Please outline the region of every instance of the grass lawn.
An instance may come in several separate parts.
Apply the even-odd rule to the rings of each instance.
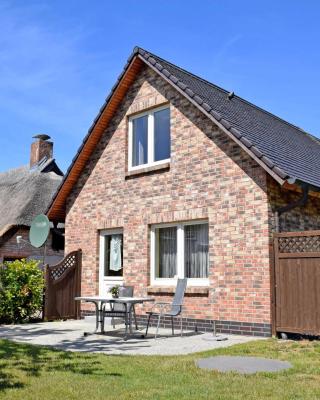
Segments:
[[[320,399],[320,344],[316,342],[283,342],[270,339],[265,341],[258,341],[194,355],[166,357],[154,356],[116,356],[96,355],[58,351],[42,347],[19,344],[0,339],[0,399],[48,400],[73,399],[83,400],[110,399],[122,400],[131,399],[227,399],[260,399]],[[246,376],[234,373],[225,373],[209,372],[197,369],[194,364],[195,359],[205,356],[222,354],[239,355],[254,355],[291,361],[295,368],[279,373],[262,373]]]

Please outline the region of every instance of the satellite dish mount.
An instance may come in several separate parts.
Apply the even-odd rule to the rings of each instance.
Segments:
[[[40,248],[40,247],[44,246],[43,265],[45,264],[46,248],[46,242],[49,235],[50,229],[50,224],[49,220],[47,216],[43,214],[39,214],[32,221],[29,233],[29,240],[32,246],[36,248]]]

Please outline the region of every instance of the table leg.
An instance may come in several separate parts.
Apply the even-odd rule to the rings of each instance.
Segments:
[[[100,316],[101,330],[101,334],[104,334],[105,333],[104,328],[104,323],[105,319],[104,318],[105,304],[101,304],[100,311]]]
[[[96,303],[95,302],[96,314],[96,327],[95,332],[98,332],[99,328],[100,318],[100,308],[98,304]]]
[[[100,309],[102,306],[102,304],[100,308],[100,305],[96,302],[93,302],[94,306],[95,304],[96,322],[96,327],[94,331],[92,332],[84,332],[84,336],[92,335],[93,334],[97,334],[99,330],[99,325],[101,322],[101,332],[102,334],[104,330],[101,319],[101,311]]]
[[[129,318],[129,329],[131,335],[133,333],[132,328],[132,306],[130,303],[129,308],[129,314],[128,312]]]
[[[135,306],[133,303],[132,307],[132,311],[134,316],[135,324],[136,331],[137,330],[139,330],[138,323],[137,325],[137,320],[135,310]]]
[[[128,336],[128,322],[129,324],[128,317],[128,310],[127,303],[124,303],[125,309],[125,333],[124,340],[127,340]]]

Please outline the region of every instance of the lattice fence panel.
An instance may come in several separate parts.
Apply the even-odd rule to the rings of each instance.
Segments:
[[[74,267],[76,263],[76,254],[71,254],[60,263],[62,264],[59,264],[50,270],[50,277],[52,280],[56,280],[60,278],[68,269]]]
[[[320,252],[320,236],[317,235],[313,236],[303,236],[281,237],[278,238],[279,248],[279,253],[299,253],[316,252]]]

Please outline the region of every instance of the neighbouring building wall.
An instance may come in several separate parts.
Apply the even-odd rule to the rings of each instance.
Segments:
[[[199,219],[209,219],[209,242],[210,262],[209,273],[210,285],[206,288],[191,288],[185,300],[185,318],[202,320],[198,327],[212,329],[208,321],[213,319],[223,321],[218,327],[225,331],[264,334],[270,334],[270,297],[269,228],[266,172],[198,110],[153,71],[145,68],[131,87],[101,139],[96,149],[67,201],[66,234],[66,252],[81,248],[83,252],[82,277],[82,295],[96,295],[99,290],[99,230],[109,228],[123,228],[124,238],[123,260],[125,284],[135,286],[135,295],[156,295],[161,300],[170,300],[167,288],[150,288],[150,224]],[[161,104],[170,100],[171,124],[171,162],[169,170],[157,171],[147,174],[127,176],[127,115]]]
[[[35,248],[25,241],[29,242],[29,228],[21,228],[13,234],[0,248],[0,263],[2,263],[5,258],[34,258],[39,260],[42,262],[43,258],[44,250],[43,248]],[[51,242],[52,238],[50,233],[47,243],[48,243],[46,250],[46,262],[52,265],[56,263],[63,258],[64,252],[62,251],[54,251],[51,247]],[[23,241],[20,246],[17,245],[16,236],[22,236]]]
[[[279,231],[284,232],[314,230],[320,230],[320,199],[309,195],[307,203],[304,207],[297,207],[280,215],[279,220]],[[291,191],[282,187],[270,177],[268,177],[268,195],[270,207],[270,220],[271,232],[275,232],[276,227],[275,222],[275,212],[277,208],[294,202],[301,198],[302,194]]]

